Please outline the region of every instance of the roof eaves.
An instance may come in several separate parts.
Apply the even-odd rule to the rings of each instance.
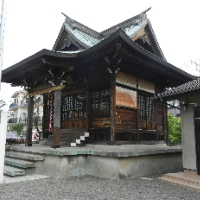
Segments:
[[[157,62],[159,62],[159,63],[164,65],[173,70],[174,70],[179,73],[183,75],[189,77],[187,78],[193,79],[196,77],[192,75],[191,75],[184,71],[180,69],[169,63],[162,58],[150,52],[142,47],[137,43],[133,41],[124,33],[123,35],[122,33],[122,36],[126,42],[137,50],[144,55],[148,56],[147,57],[151,58]]]
[[[189,79],[194,79],[195,77],[180,69],[169,63],[162,58],[152,53],[145,49],[135,42],[130,39],[124,31],[121,28],[103,40],[99,43],[90,48],[85,50],[86,51],[80,52],[80,56],[83,56],[88,54],[96,50],[101,48],[107,44],[113,41],[118,37],[121,37],[126,43],[139,52],[145,56],[150,58],[159,63],[167,67],[167,68],[177,72],[181,74]]]
[[[72,58],[76,56],[76,54],[65,54],[58,52],[45,49],[42,50],[36,53],[31,56],[30,56],[15,64],[7,68],[2,71],[2,75],[3,75],[11,71],[15,70],[19,67],[25,65],[30,62],[41,57],[46,55],[49,56],[57,57],[62,58]]]

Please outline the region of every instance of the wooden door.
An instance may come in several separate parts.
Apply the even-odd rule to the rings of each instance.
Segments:
[[[197,170],[197,174],[200,175],[200,107],[196,107],[198,108],[195,108],[195,129],[196,145],[196,154]]]

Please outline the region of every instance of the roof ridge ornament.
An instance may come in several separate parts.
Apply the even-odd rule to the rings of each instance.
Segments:
[[[76,28],[76,24],[75,24],[73,19],[72,19],[68,16],[62,12],[60,13],[66,17],[66,22],[68,22],[71,28],[74,29]]]

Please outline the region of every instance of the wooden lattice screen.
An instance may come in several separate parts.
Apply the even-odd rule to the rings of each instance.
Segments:
[[[110,90],[108,89],[104,89],[106,90],[101,90],[93,92],[90,93],[90,111],[94,113],[95,112],[102,111],[106,111],[110,110]]]
[[[82,119],[86,117],[86,94],[78,94],[80,95],[72,96],[68,96],[63,98],[62,101],[62,121],[64,121],[72,119]]]

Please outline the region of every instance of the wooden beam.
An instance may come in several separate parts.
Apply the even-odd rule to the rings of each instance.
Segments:
[[[33,118],[33,107],[34,103],[33,96],[29,96],[28,111],[28,116],[27,125],[26,140],[26,145],[28,146],[32,146],[32,134]]]
[[[52,148],[60,148],[60,136],[61,120],[61,90],[58,90],[54,91],[54,107],[53,124],[53,143]]]

